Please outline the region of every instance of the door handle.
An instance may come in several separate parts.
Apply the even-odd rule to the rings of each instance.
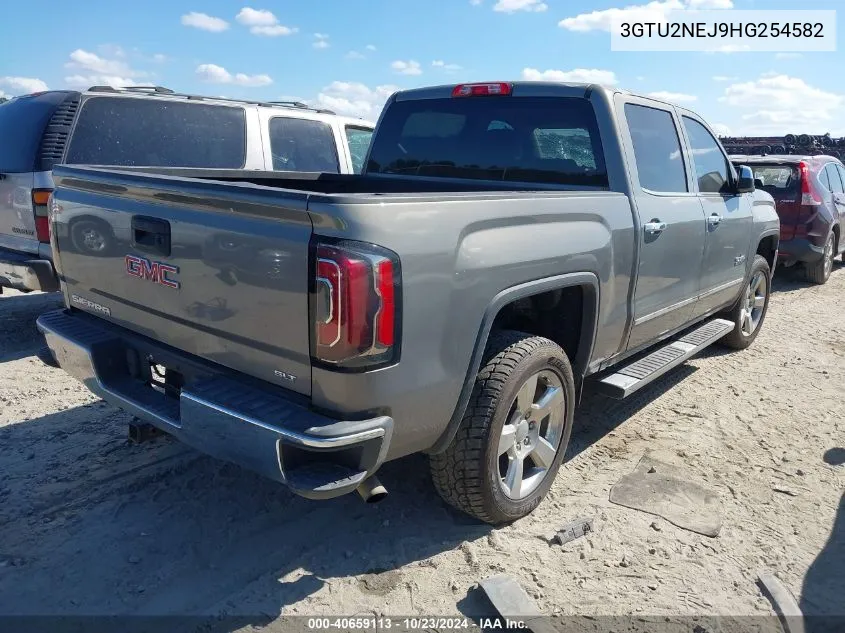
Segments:
[[[656,234],[661,233],[667,229],[667,223],[658,221],[653,221],[644,224],[644,229],[646,233],[652,234]]]
[[[131,218],[132,240],[132,246],[141,251],[151,254],[169,256],[171,252],[171,237],[170,222],[161,219],[135,215]]]
[[[707,223],[712,227],[718,226],[721,222],[723,218],[721,215],[715,213],[710,215],[707,219]]]

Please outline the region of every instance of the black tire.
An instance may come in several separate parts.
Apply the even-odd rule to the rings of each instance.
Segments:
[[[744,289],[736,303],[723,317],[735,323],[735,328],[718,342],[722,345],[739,351],[748,348],[754,341],[762,328],[768,309],[771,293],[771,271],[768,261],[758,253],[755,257],[751,271],[745,284]],[[750,334],[743,330],[743,318],[747,305],[750,288],[759,272],[763,273],[766,283],[764,304],[758,321]]]
[[[102,256],[108,255],[113,249],[115,242],[111,229],[108,225],[100,221],[88,219],[82,219],[72,224],[70,231],[70,236],[72,245],[76,251],[87,255]],[[90,234],[96,235],[93,241],[89,238]]]
[[[836,247],[834,234],[831,232],[825,244],[823,255],[819,261],[811,264],[807,262],[804,266],[805,277],[809,282],[820,285],[825,284],[829,279],[832,271]]]
[[[574,413],[574,384],[571,366],[565,353],[558,345],[547,339],[519,332],[503,331],[491,336],[464,416],[455,438],[444,452],[430,457],[430,466],[434,485],[441,497],[452,506],[478,519],[495,525],[512,522],[531,513],[548,493],[565,454],[571,432]],[[557,451],[543,479],[531,493],[519,500],[510,499],[503,489],[498,448],[502,431],[516,395],[529,378],[540,371],[553,372],[563,389],[564,405],[563,426]]]

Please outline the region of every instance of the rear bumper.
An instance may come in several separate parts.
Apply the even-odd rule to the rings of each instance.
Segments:
[[[31,255],[0,249],[0,286],[25,291],[40,291],[51,292],[59,290],[59,283],[51,262],[48,260],[36,258]]]
[[[823,246],[816,246],[810,240],[803,238],[794,238],[787,240],[783,240],[779,242],[779,256],[782,262],[787,263],[801,262],[812,263],[819,261],[823,256],[824,250]]]
[[[272,386],[266,389],[253,383],[247,383],[226,370],[181,355],[178,351],[155,347],[155,343],[89,316],[61,310],[42,314],[36,323],[59,365],[104,400],[161,429],[200,451],[220,459],[233,462],[287,485],[295,493],[311,499],[327,499],[354,491],[362,481],[375,472],[386,456],[393,428],[392,418],[385,416],[359,420],[339,421],[312,411],[304,404],[280,395]],[[166,396],[132,374],[130,357],[137,353],[166,365],[201,367],[199,371],[191,371],[178,396]]]

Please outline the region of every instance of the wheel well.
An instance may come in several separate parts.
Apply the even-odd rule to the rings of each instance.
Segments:
[[[592,328],[593,324],[584,318],[592,313],[591,306],[584,303],[593,296],[593,289],[577,285],[552,290],[521,298],[502,307],[494,321],[492,330],[514,330],[537,336],[548,338],[561,346],[569,359],[576,377],[582,375],[586,368],[586,355],[593,340],[581,337],[585,327]]]
[[[775,256],[778,246],[778,237],[774,235],[763,238],[758,245],[756,253],[763,256],[768,261],[769,265],[773,268],[775,264]]]

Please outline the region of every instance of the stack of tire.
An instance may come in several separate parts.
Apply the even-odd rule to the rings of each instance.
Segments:
[[[802,154],[807,155],[825,154],[845,159],[845,137],[839,138],[833,138],[829,133],[824,135],[797,134],[788,134],[783,137],[722,137],[721,141],[729,154],[762,155]]]

